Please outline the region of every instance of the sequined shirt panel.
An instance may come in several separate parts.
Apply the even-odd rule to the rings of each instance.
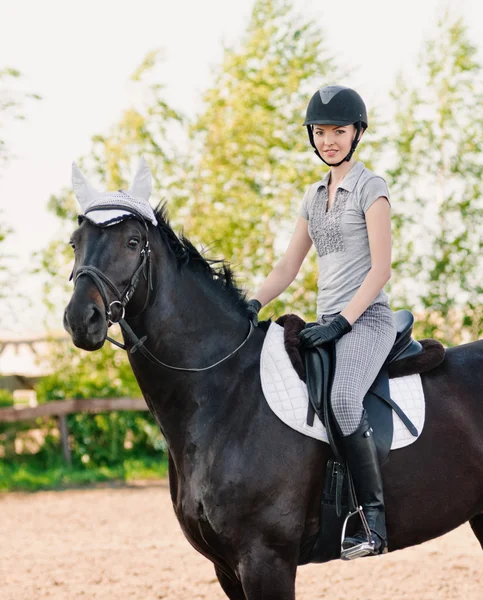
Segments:
[[[323,179],[310,186],[304,195],[300,215],[309,221],[308,230],[318,255],[318,267],[319,271],[317,305],[317,315],[330,314],[342,310],[352,298],[364,280],[371,267],[371,261],[365,213],[375,200],[382,196],[389,200],[389,193],[385,180],[364,167],[363,162],[356,162],[338,186],[331,207],[327,209],[330,172]],[[383,289],[372,302],[388,302],[388,297]]]

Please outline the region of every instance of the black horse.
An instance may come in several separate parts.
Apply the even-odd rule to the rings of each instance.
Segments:
[[[218,580],[231,600],[293,600],[297,567],[303,553],[318,532],[321,483],[330,447],[287,428],[270,410],[263,397],[259,372],[260,355],[265,334],[263,328],[250,330],[245,298],[233,281],[229,268],[204,259],[186,238],[176,236],[168,223],[164,208],[157,211],[158,227],[133,218],[106,228],[97,227],[85,218],[73,235],[75,291],[65,313],[64,322],[76,346],[89,350],[99,349],[106,340],[109,319],[118,320],[126,293],[130,299],[125,309],[125,343],[129,351],[129,359],[145,399],[169,446],[169,476],[173,505],[182,530],[192,545],[214,563]],[[383,468],[390,552],[435,538],[469,521],[478,540],[483,544],[483,340],[449,349],[443,364],[421,377],[427,404],[425,430],[414,444],[391,453]],[[160,365],[158,360],[184,370],[175,370]],[[134,272],[140,283],[131,286]]]

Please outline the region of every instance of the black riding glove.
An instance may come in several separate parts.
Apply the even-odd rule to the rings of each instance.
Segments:
[[[262,307],[262,305],[259,301],[254,299],[249,300],[247,309],[248,311],[248,318],[256,328],[258,324],[258,314]]]
[[[298,335],[302,348],[311,348],[322,345],[328,342],[338,340],[344,335],[352,330],[352,326],[350,324],[343,316],[339,314],[329,324],[313,325],[302,330]]]

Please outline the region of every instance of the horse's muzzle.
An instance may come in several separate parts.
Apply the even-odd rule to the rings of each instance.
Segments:
[[[98,305],[93,302],[78,308],[72,299],[64,313],[63,323],[65,328],[71,336],[75,346],[88,351],[92,351],[100,349],[103,345],[106,339],[107,333],[107,321],[104,312]]]

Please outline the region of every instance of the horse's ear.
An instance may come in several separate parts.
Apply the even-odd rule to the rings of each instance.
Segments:
[[[72,184],[74,193],[80,205],[83,213],[89,205],[95,198],[97,194],[96,190],[89,184],[74,161],[72,164]]]
[[[144,157],[141,157],[140,163],[132,184],[128,191],[133,197],[144,200],[144,201],[148,202],[152,191],[152,177],[150,169]]]

